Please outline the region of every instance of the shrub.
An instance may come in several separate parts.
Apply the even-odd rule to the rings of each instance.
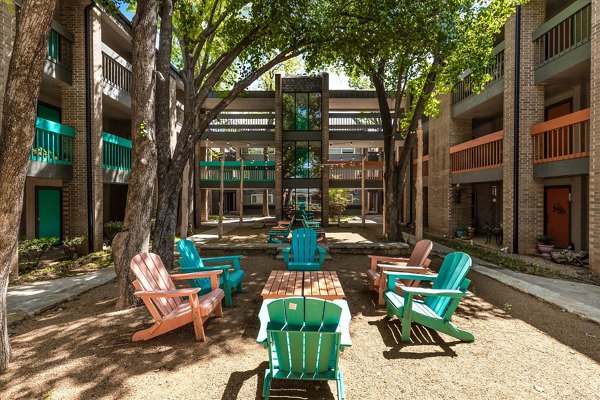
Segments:
[[[79,256],[81,255],[79,251],[86,242],[86,237],[82,236],[76,236],[72,238],[65,237],[63,241],[63,250],[65,255],[71,258],[75,256]]]
[[[123,226],[123,222],[121,221],[109,221],[103,225],[103,234],[104,240],[106,244],[111,245],[112,242],[116,234],[118,233],[122,230]]]
[[[55,243],[57,243],[59,239],[55,237],[48,237],[44,238],[25,239],[18,242],[18,256],[26,263],[29,268],[33,269],[38,267],[40,258],[48,251],[53,248]]]

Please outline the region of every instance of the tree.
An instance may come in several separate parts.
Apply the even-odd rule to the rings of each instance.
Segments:
[[[483,67],[489,63],[494,40],[520,0],[493,0],[487,3],[476,0],[425,0],[416,2],[411,0],[372,0],[344,2],[339,12],[346,20],[346,29],[340,41],[332,41],[306,55],[308,68],[318,68],[331,63],[347,72],[356,86],[370,85],[376,90],[384,141],[385,232],[391,241],[402,241],[402,234],[400,228],[400,202],[404,189],[406,174],[414,145],[417,122],[425,115],[435,115],[437,109],[436,96],[451,90],[463,71],[470,69],[476,85],[481,85],[490,78],[483,73]],[[402,138],[405,142],[400,155],[396,155],[395,141]]]
[[[349,202],[349,193],[344,189],[329,189],[330,205],[334,212],[337,216],[338,224],[339,225],[341,217],[341,214],[343,214]]]
[[[165,127],[157,127],[158,161],[158,199],[153,248],[163,259],[168,267],[172,266],[178,204],[182,183],[182,173],[187,162],[192,158],[195,145],[201,139],[212,120],[257,79],[275,66],[304,52],[309,46],[329,40],[329,24],[338,22],[331,16],[331,3],[327,1],[311,0],[306,1],[288,0],[275,2],[268,0],[249,1],[239,0],[178,0],[174,3],[173,22],[172,26],[177,45],[175,53],[180,55],[180,74],[183,80],[185,96],[183,124],[172,153],[165,144],[170,142],[171,132]],[[214,91],[223,89],[216,105],[210,109],[204,109],[205,102]],[[169,53],[167,41],[160,41],[159,52]],[[162,30],[166,28],[162,20],[161,27],[161,37],[168,34]]]
[[[132,22],[133,42],[133,54],[132,111],[131,131],[132,143],[132,166],[127,197],[123,230],[116,235],[112,242],[114,263],[118,277],[118,294],[117,307],[124,308],[133,302],[133,288],[131,284],[133,277],[129,268],[131,259],[140,252],[148,251],[151,228],[150,224],[157,159],[156,151],[154,103],[155,64],[156,52],[155,47],[157,31],[157,0],[138,0],[135,15]]]
[[[23,3],[17,22],[14,44],[9,66],[2,111],[2,124],[0,134],[0,206],[0,372],[7,369],[10,358],[10,347],[7,328],[6,299],[9,274],[12,262],[16,259],[18,234],[24,194],[24,188],[30,153],[34,138],[37,101],[41,82],[44,61],[47,53],[49,32],[56,1],[48,0],[30,0]],[[6,3],[1,7],[9,7]]]

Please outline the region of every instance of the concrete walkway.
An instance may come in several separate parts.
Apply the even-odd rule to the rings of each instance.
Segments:
[[[590,284],[574,282],[521,273],[504,268],[477,258],[472,258],[473,262],[472,270],[496,280],[508,286],[557,306],[565,310],[600,324],[600,286]],[[455,250],[434,242],[433,253],[442,257]],[[404,235],[410,243],[414,243],[414,235]]]
[[[11,324],[22,320],[30,316],[34,315],[63,302],[74,298],[85,292],[109,282],[116,278],[114,267],[108,267],[84,275],[62,278],[46,281],[34,282],[33,284],[8,287],[7,298],[8,323]]]

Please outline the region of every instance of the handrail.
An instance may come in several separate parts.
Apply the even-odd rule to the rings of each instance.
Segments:
[[[457,145],[450,147],[450,153],[451,173],[458,173],[475,171],[493,168],[497,168],[503,165],[503,131],[498,131]]]
[[[493,62],[485,68],[485,72],[490,75],[492,79],[485,85],[488,86],[504,77],[504,61],[505,42],[503,41],[494,48],[492,54],[496,58]],[[461,74],[462,80],[454,86],[454,91],[452,94],[452,101],[454,105],[476,94],[473,89],[472,71],[467,70],[462,76]]]
[[[223,163],[223,182],[240,182],[242,173],[241,167],[242,161],[200,161],[199,166],[201,167],[200,176],[200,181],[206,181],[217,182],[221,180],[221,166]],[[275,180],[275,161],[244,160],[244,164],[243,177],[244,181],[257,182],[271,182]]]
[[[456,145],[450,147],[450,154],[454,154],[454,153],[478,146],[495,141],[499,140],[503,138],[504,131],[502,130],[479,137]]]
[[[244,160],[244,167],[275,167],[275,161],[246,160]],[[221,161],[200,161],[198,166],[205,167],[221,167]],[[223,163],[225,167],[241,167],[241,161],[224,161]]]
[[[329,166],[329,179],[335,181],[362,180],[362,161],[334,161],[332,160],[327,162]],[[383,181],[383,161],[364,161],[365,175],[364,179],[368,181]]]
[[[532,40],[536,40],[556,26],[586,6],[591,4],[591,0],[577,0],[550,19],[545,22],[532,33]]]
[[[102,133],[103,147],[103,167],[107,169],[121,170],[126,171],[131,171],[131,154],[132,144],[131,140],[127,139],[105,132]]]
[[[30,160],[57,164],[72,165],[73,159],[73,139],[75,135],[75,129],[71,127],[52,121],[37,117],[36,120],[34,141],[31,149]]]
[[[132,82],[133,78],[132,73],[132,65],[125,60],[115,52],[103,43],[102,46],[102,75],[104,80],[113,86],[127,93],[131,94],[132,88]]]
[[[557,118],[532,126],[531,129],[533,152],[533,160],[534,164],[589,156],[590,109],[585,109]]]

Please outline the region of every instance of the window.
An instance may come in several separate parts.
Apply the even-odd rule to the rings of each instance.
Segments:
[[[283,93],[282,97],[283,109],[283,130],[288,131],[316,131],[321,129],[321,93]]]
[[[261,155],[265,154],[264,153],[264,149],[262,148],[257,148],[245,147],[241,149],[242,154]],[[268,154],[275,154],[275,148],[269,146],[268,150]]]
[[[287,141],[283,143],[283,178],[321,178],[321,160],[322,154],[320,141]]]
[[[263,204],[263,194],[261,193],[259,194],[252,194],[251,197],[251,204],[255,205],[262,204]],[[273,194],[269,193],[268,196],[268,204],[273,204]]]

